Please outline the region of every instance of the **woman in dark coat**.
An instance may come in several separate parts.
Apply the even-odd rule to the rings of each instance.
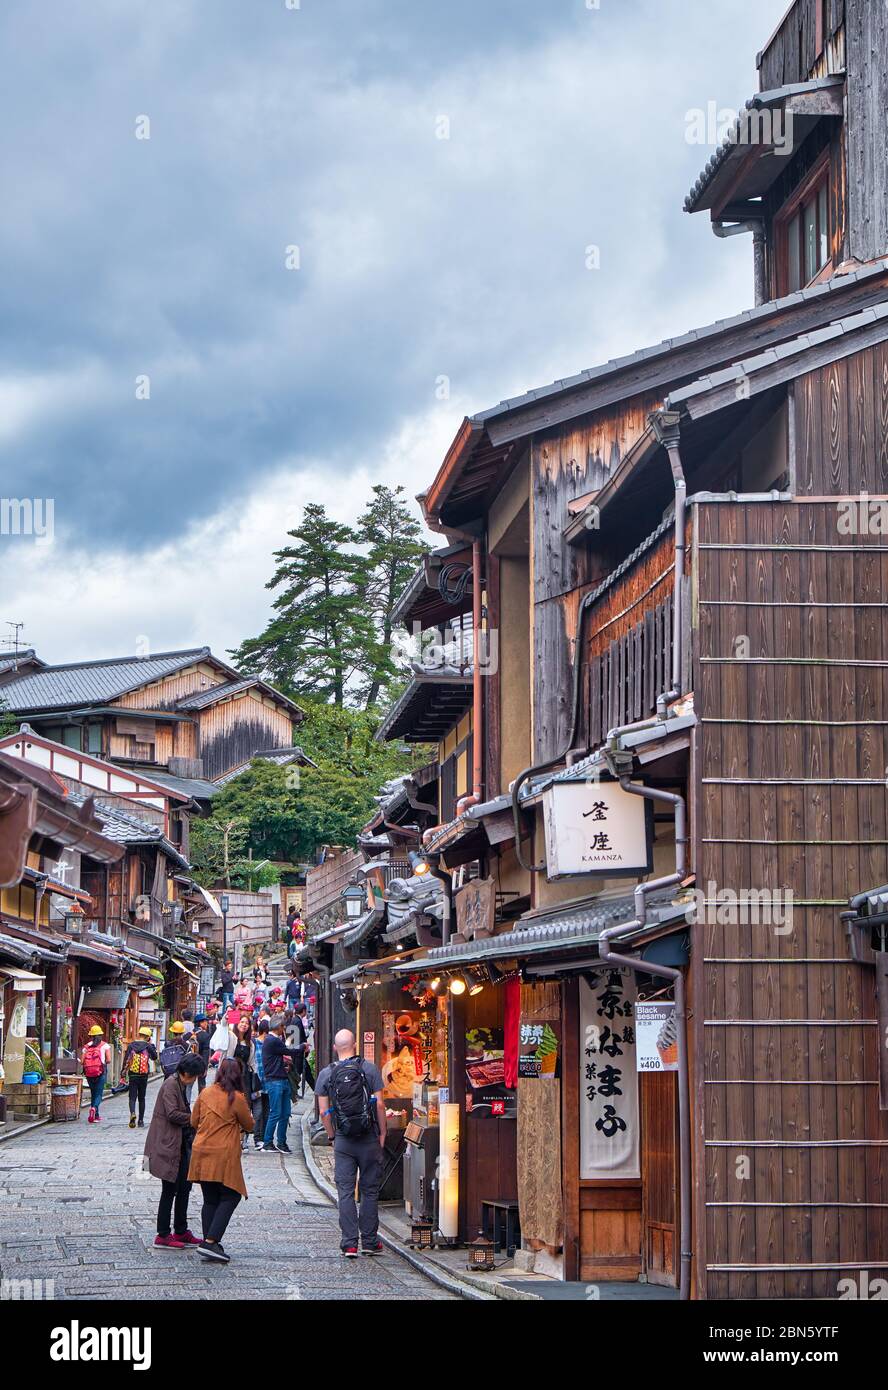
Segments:
[[[186,1092],[203,1070],[203,1063],[197,1055],[189,1054],[182,1059],[174,1073],[165,1079],[160,1088],[146,1139],[144,1152],[148,1160],[149,1173],[161,1181],[162,1188],[157,1217],[156,1247],[181,1250],[201,1243],[188,1229],[188,1207],[191,1185],[187,1178],[193,1134],[191,1127],[191,1112]]]

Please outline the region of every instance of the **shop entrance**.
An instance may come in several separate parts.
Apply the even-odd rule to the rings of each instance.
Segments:
[[[677,1075],[673,1071],[641,1075],[640,1080],[642,1186],[642,1261],[648,1283],[670,1286],[677,1286],[679,1231],[679,1204]]]

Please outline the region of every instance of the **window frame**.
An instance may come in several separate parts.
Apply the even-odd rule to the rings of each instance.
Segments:
[[[777,297],[782,297],[809,287],[827,278],[834,268],[831,249],[831,217],[833,205],[833,192],[830,174],[830,150],[826,148],[806,176],[775,215],[774,223],[777,252]],[[826,230],[827,258],[810,279],[802,278],[798,286],[791,289],[789,279],[789,227],[798,214],[799,221],[799,254],[800,278],[806,275],[805,262],[804,211],[813,203],[815,210],[815,235],[818,247],[821,239],[820,210],[820,193],[825,188],[826,197]]]

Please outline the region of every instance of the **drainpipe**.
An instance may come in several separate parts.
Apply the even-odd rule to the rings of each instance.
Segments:
[[[449,944],[451,932],[452,907],[453,889],[452,878],[449,872],[441,868],[439,863],[430,857],[428,861],[430,874],[442,883],[443,898],[442,945]]]
[[[678,885],[686,875],[687,855],[686,807],[684,797],[664,790],[633,784],[627,771],[612,767],[625,792],[671,805],[675,811],[676,865],[674,873],[652,881],[637,884],[634,891],[636,920],[605,929],[598,941],[599,958],[604,962],[651,975],[669,982],[673,988],[677,1021],[680,1197],[680,1296],[684,1301],[690,1298],[692,1260],[690,1090],[686,1028],[687,1018],[684,976],[682,970],[646,961],[637,956],[622,955],[611,949],[611,939],[648,925],[647,896],[656,890]]]
[[[680,1298],[689,1301],[691,1288],[691,1156],[689,1079],[686,1028],[686,1008],[684,978],[681,970],[646,961],[636,956],[625,956],[611,950],[609,937],[636,928],[642,924],[636,922],[607,928],[598,940],[599,960],[614,966],[624,967],[669,981],[673,987],[678,1026],[677,1031],[679,1114],[680,1220]]]
[[[753,238],[754,266],[754,293],[755,305],[759,306],[767,301],[768,295],[765,248],[766,244],[764,218],[750,218],[741,222],[731,223],[716,221],[712,223],[712,230],[717,237],[724,239],[740,234],[752,233]]]
[[[672,474],[674,490],[674,547],[675,553],[673,577],[673,641],[672,648],[671,689],[661,694],[657,700],[657,717],[665,720],[668,702],[681,696],[681,655],[683,620],[683,586],[686,546],[686,503],[687,489],[679,450],[680,412],[661,410],[650,414],[649,422],[658,440],[666,449]]]
[[[473,619],[473,776],[472,799],[465,798],[464,804],[479,804],[482,799],[483,777],[483,743],[482,739],[483,719],[481,676],[481,625],[482,617],[481,540],[474,540],[472,547]]]

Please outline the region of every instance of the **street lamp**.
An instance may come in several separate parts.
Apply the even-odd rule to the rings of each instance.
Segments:
[[[227,917],[230,905],[229,895],[225,894],[220,897],[220,907],[222,912],[223,922],[222,946],[223,966],[227,955]]]
[[[366,889],[358,883],[352,883],[344,890],[342,897],[345,903],[346,914],[349,919],[355,919],[363,915],[366,908]]]

